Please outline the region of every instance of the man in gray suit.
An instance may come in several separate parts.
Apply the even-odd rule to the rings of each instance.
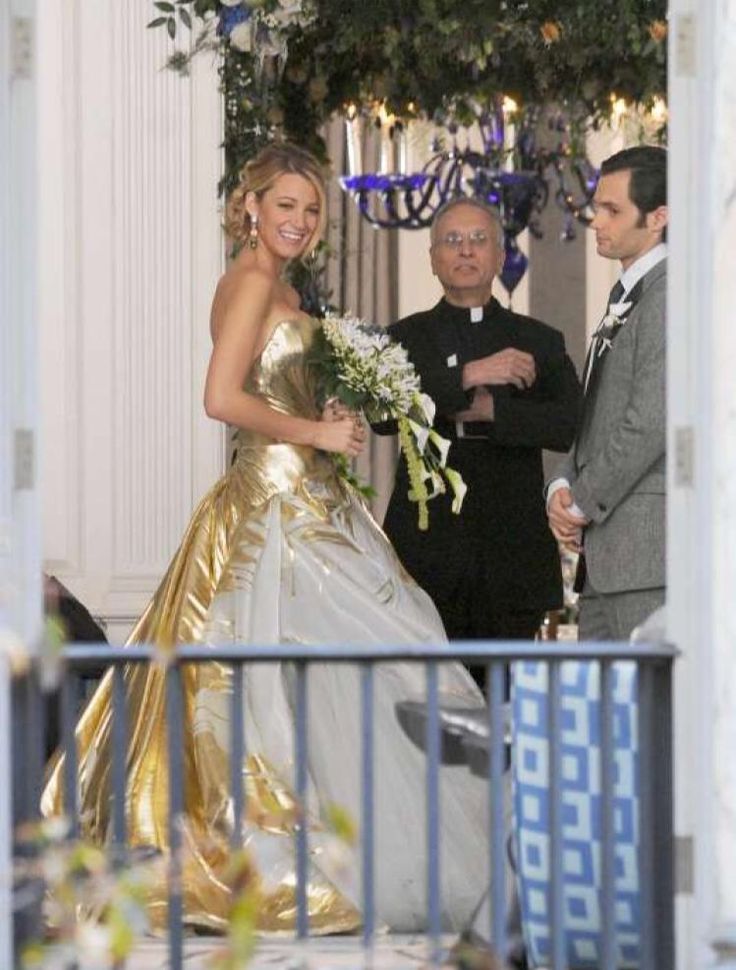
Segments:
[[[580,553],[576,588],[580,593],[579,639],[628,639],[633,629],[665,601],[665,480],[666,414],[665,375],[666,266],[666,151],[660,147],[644,146],[623,150],[604,161],[594,199],[597,251],[602,257],[621,260],[622,276],[611,292],[607,312],[592,341],[584,371],[585,394],[577,439],[547,491],[548,518],[553,534],[564,545]]]

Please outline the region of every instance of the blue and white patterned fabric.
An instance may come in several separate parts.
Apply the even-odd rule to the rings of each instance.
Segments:
[[[563,887],[565,950],[569,970],[586,970],[598,967],[601,950],[601,903],[600,675],[598,663],[570,661],[561,665]],[[548,667],[544,662],[515,663],[512,694],[514,737],[514,806],[520,901],[524,936],[531,967],[541,967],[549,964],[551,923],[550,820],[548,717]],[[618,968],[639,967],[640,903],[638,860],[638,744],[636,668],[632,661],[614,664],[614,748],[615,756],[614,817],[615,843],[615,926]]]

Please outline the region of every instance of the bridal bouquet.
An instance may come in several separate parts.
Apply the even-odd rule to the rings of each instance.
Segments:
[[[404,348],[393,340],[380,328],[352,316],[340,317],[330,316],[324,320],[315,344],[314,359],[318,369],[325,401],[334,396],[352,410],[361,410],[370,422],[397,421],[400,447],[406,459],[410,483],[409,498],[418,504],[419,529],[426,530],[428,526],[427,501],[450,488],[453,494],[452,511],[459,514],[467,488],[460,474],[446,464],[450,443],[433,429],[435,406],[430,396],[421,392],[419,378]],[[347,463],[343,462],[342,472],[347,474]]]

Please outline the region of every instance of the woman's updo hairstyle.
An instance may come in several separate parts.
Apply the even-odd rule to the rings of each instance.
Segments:
[[[306,150],[288,142],[270,143],[244,166],[239,175],[239,182],[228,198],[225,215],[225,231],[240,246],[247,241],[251,226],[251,219],[246,207],[246,196],[251,191],[260,199],[273,185],[278,177],[287,173],[298,174],[309,180],[316,190],[320,207],[319,222],[304,252],[310,253],[317,244],[325,228],[326,215],[325,177],[320,163]]]

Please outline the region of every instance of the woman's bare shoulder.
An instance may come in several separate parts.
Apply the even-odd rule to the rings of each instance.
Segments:
[[[275,293],[279,282],[272,274],[257,266],[243,266],[234,264],[221,276],[216,288],[213,303],[226,303]]]
[[[213,299],[210,320],[211,334],[215,337],[226,317],[233,313],[239,318],[243,317],[242,310],[249,309],[248,317],[254,314],[261,321],[268,317],[275,292],[277,282],[272,275],[257,267],[249,267],[233,266],[224,273],[218,282]]]

